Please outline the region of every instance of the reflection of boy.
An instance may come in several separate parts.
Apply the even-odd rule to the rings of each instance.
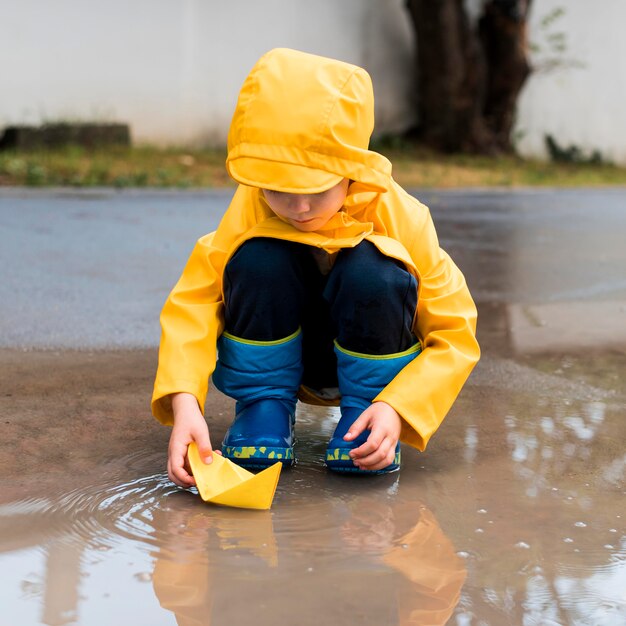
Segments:
[[[162,607],[174,613],[179,626],[206,626],[214,622],[222,624],[227,614],[231,624],[244,623],[246,614],[254,604],[256,623],[271,623],[284,617],[287,608],[297,612],[299,624],[324,623],[325,618],[337,617],[337,608],[357,607],[368,617],[360,622],[371,624],[447,624],[457,605],[467,573],[463,562],[431,511],[414,499],[403,504],[394,499],[393,505],[372,493],[371,497],[355,496],[340,503],[320,498],[314,503],[306,502],[309,534],[275,532],[273,516],[269,511],[243,511],[223,508],[209,517],[190,500],[179,499],[176,505],[156,510],[152,523],[156,535],[164,538],[156,554],[152,579],[154,591]],[[292,575],[294,571],[307,571],[307,585]],[[232,597],[247,598],[249,604],[227,600]],[[325,546],[328,551],[311,550],[311,539],[315,546]],[[338,521],[340,526],[324,523],[329,518]],[[324,606],[319,605],[319,597],[324,597]],[[232,569],[234,555],[238,564]]]
[[[296,399],[325,405],[341,397],[341,418],[327,449],[326,462],[331,470],[358,472],[386,472],[399,468],[399,439],[422,450],[450,407],[480,355],[475,336],[476,310],[461,273],[440,246],[428,210],[392,180],[390,162],[367,148],[373,127],[373,91],[366,71],[346,63],[281,48],[260,58],[242,87],[229,134],[227,170],[240,184],[216,232],[200,238],[161,315],[162,337],[152,407],[155,416],[165,424],[173,424],[167,469],[172,480],[183,487],[195,484],[186,463],[187,445],[195,440],[209,463],[212,449],[203,412],[209,375],[218,388],[237,400],[236,416],[223,442],[222,453],[243,465],[260,468],[279,460],[288,465],[293,461],[293,424]]]

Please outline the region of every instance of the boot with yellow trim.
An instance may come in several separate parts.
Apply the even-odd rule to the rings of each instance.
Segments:
[[[348,442],[343,437],[362,412],[370,406],[372,401],[399,372],[420,353],[421,347],[418,342],[404,352],[384,355],[368,355],[345,350],[335,341],[335,352],[337,356],[339,389],[341,393],[341,417],[326,450],[326,464],[331,471],[364,474],[381,474],[396,471],[400,468],[401,457],[400,444],[397,444],[394,461],[385,468],[378,470],[364,470],[355,466],[349,454],[351,450],[357,448],[365,442],[370,434],[370,430],[365,430],[355,439]]]
[[[226,433],[222,446],[222,455],[245,468],[265,468],[280,460],[285,467],[294,463],[293,449],[296,397],[302,374],[302,339],[300,329],[284,339],[273,341],[256,341],[239,338],[224,332],[218,341],[218,360],[212,381],[218,389],[236,400],[236,413],[235,420]]]

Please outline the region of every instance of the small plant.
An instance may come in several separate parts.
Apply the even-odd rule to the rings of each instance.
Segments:
[[[546,134],[544,137],[546,146],[552,162],[579,164],[588,164],[595,165],[608,164],[598,149],[593,151],[588,156],[577,146],[573,144],[567,147],[560,146],[552,135]]]
[[[580,60],[568,57],[568,44],[567,35],[564,30],[554,30],[561,24],[567,10],[563,7],[555,7],[540,20],[536,35],[539,38],[534,40],[528,45],[533,56],[533,72],[538,73],[548,73],[557,70],[577,68],[582,68],[586,67]]]

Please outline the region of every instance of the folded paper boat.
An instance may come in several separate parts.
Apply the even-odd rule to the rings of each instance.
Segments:
[[[198,490],[203,500],[211,503],[240,508],[259,509],[269,509],[272,503],[282,467],[282,463],[278,462],[257,474],[248,471],[218,454],[213,454],[211,463],[207,465],[202,461],[196,444],[192,442],[188,449],[188,457]]]

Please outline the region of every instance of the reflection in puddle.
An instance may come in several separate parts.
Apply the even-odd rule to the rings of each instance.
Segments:
[[[334,618],[335,623],[351,623],[351,612],[367,613],[358,620],[370,624],[445,624],[455,607],[465,576],[464,566],[430,512],[423,508],[411,511],[417,520],[407,533],[400,534],[398,525],[404,523],[390,507],[377,510],[376,500],[369,497],[356,497],[337,509],[331,505],[319,511],[314,503],[300,511],[307,517],[311,514],[319,520],[335,517],[315,534],[307,527],[300,529],[291,513],[292,528],[283,533],[283,510],[262,513],[220,510],[218,515],[206,516],[185,534],[170,533],[171,539],[156,556],[153,581],[155,593],[163,607],[175,613],[179,624],[233,623],[245,623],[253,613],[255,623],[270,624],[294,614],[298,623],[316,623]],[[197,507],[189,501],[186,507],[179,502],[173,516],[165,515],[161,522],[177,527]]]
[[[310,496],[309,490],[299,491],[272,511],[249,511],[207,506],[196,495],[173,488],[160,474],[120,484],[113,478],[101,486],[74,491],[60,498],[13,503],[0,509],[0,568],[5,572],[19,561],[20,591],[2,595],[3,606],[12,606],[11,613],[27,616],[21,623],[67,624],[76,623],[167,623],[166,614],[158,611],[156,603],[175,614],[178,624],[244,623],[252,614],[256,624],[273,624],[295,613],[302,624],[334,619],[334,623],[350,623],[354,613],[362,624],[444,624],[455,609],[466,574],[464,565],[432,514],[422,503],[397,499],[399,476],[385,477],[353,490],[354,481],[332,480],[340,498]],[[294,471],[284,486],[287,492],[304,481],[318,480],[318,473]],[[151,581],[155,597],[146,602],[145,584]],[[108,604],[106,621],[98,611]],[[138,593],[143,601],[130,600]],[[128,460],[137,465],[137,455]]]
[[[511,383],[512,390],[499,401],[495,392],[487,411],[498,410],[506,411],[499,420],[489,420],[493,430],[480,429],[477,436],[471,421],[465,428],[464,460],[469,467],[477,460],[472,449],[501,444],[510,461],[501,456],[491,459],[488,465],[473,467],[472,483],[483,480],[493,493],[473,485],[480,507],[476,509],[473,540],[469,539],[469,525],[463,533],[466,539],[458,544],[467,560],[468,581],[457,609],[457,624],[505,623],[607,625],[626,624],[626,537],[623,512],[625,470],[623,404],[605,390],[592,388],[593,376],[587,376],[587,385],[581,395],[571,394],[568,381],[549,390],[531,387],[531,393],[519,393],[520,380]],[[532,368],[542,370],[546,360],[537,356]],[[501,385],[496,376],[494,382],[496,388]],[[499,572],[497,577],[488,576],[493,571]],[[575,363],[574,370],[581,371],[581,367]]]
[[[458,624],[595,624],[612,626],[626,622],[626,538],[622,516],[624,461],[619,407],[601,399],[577,400],[509,392],[504,403],[485,407],[476,388],[461,402],[453,427],[446,430],[451,448],[421,455],[409,451],[401,473],[362,480],[328,474],[320,464],[323,447],[318,441],[331,432],[336,415],[323,409],[304,410],[298,417],[301,452],[298,466],[282,475],[272,511],[246,511],[205,505],[195,494],[177,489],[161,474],[147,473],[162,457],[153,453],[134,454],[103,468],[100,483],[63,494],[8,503],[0,507],[0,571],[13,582],[0,588],[0,602],[25,624],[94,624],[127,623],[198,625],[255,623],[261,626],[278,622],[391,625]],[[481,405],[488,422],[475,421]],[[492,419],[504,406],[509,412],[504,418]]]

